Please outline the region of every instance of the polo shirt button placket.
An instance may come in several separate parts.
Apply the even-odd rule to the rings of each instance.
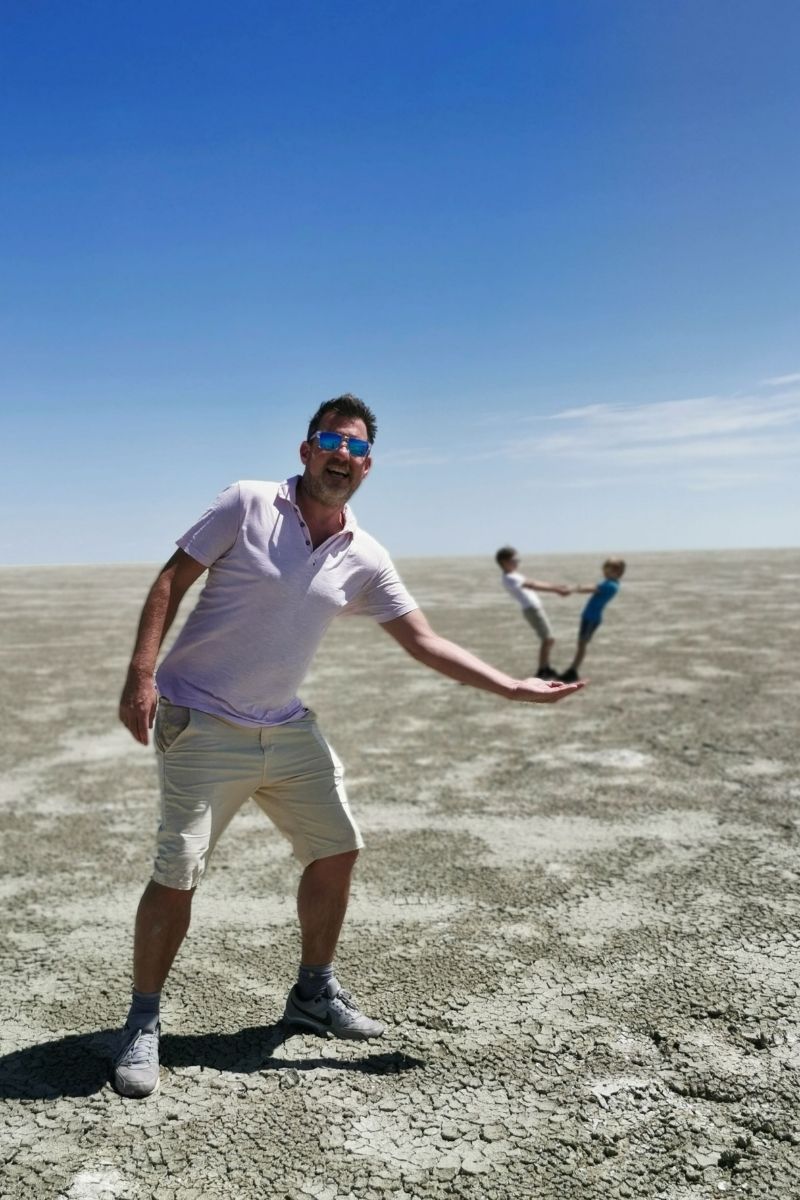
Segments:
[[[306,534],[307,528],[306,524],[300,514],[298,509],[298,517],[301,528]],[[309,539],[305,537],[305,542],[306,546],[310,549],[311,547],[311,543]]]

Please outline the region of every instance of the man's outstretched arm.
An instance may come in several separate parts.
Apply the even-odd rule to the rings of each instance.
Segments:
[[[410,655],[427,666],[463,684],[486,690],[510,700],[537,703],[549,703],[557,701],[581,689],[584,683],[566,684],[534,678],[516,679],[494,668],[458,645],[436,634],[421,611],[416,610],[401,617],[385,622],[382,626]]]
[[[119,706],[119,718],[136,740],[147,746],[149,730],[153,724],[157,702],[154,675],[158,652],[165,636],[173,621],[184,594],[207,568],[179,548],[162,568],[149,592],[142,610],[134,648]]]

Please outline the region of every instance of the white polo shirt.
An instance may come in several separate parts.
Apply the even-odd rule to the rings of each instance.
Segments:
[[[541,610],[542,604],[535,590],[524,587],[525,577],[521,572],[503,572],[501,578],[503,585],[510,594],[519,602],[523,609],[532,608]]]
[[[155,675],[159,693],[171,702],[200,710],[245,725],[274,725],[293,720],[305,712],[296,692],[331,621],[338,615],[365,615],[383,623],[417,609],[384,548],[358,526],[349,506],[344,508],[345,527],[314,550],[296,499],[298,475],[284,482],[239,481],[223,491],[200,519],[176,543],[209,571],[200,599]]]

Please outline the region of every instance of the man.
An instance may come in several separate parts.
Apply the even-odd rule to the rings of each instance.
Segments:
[[[295,693],[331,620],[339,614],[372,615],[416,660],[458,681],[522,702],[557,702],[583,685],[513,679],[434,633],[401,582],[385,550],[358,527],[347,502],[369,473],[377,425],[372,411],[349,393],[319,406],[299,451],[304,473],[280,484],[248,481],[232,485],[177,543],[179,549],[161,570],[145,602],[120,707],[120,718],[136,739],[146,745],[153,722],[163,800],[154,871],[137,910],[134,945],[133,999],[114,1066],[114,1085],[123,1096],[144,1097],[158,1088],[159,1001],[162,987],[189,925],[192,897],[220,833],[251,795],[290,842],[303,869],[297,897],[302,962],[283,1015],[286,1023],[351,1040],[381,1036],[384,1026],[364,1015],[334,976],[332,962],[348,901],[351,873],[363,843],[345,794],[342,765]],[[186,590],[208,569],[209,575],[199,601],[153,679],[158,651]]]

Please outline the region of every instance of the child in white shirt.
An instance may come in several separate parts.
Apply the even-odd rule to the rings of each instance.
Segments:
[[[506,589],[521,605],[524,617],[536,632],[540,640],[540,647],[537,677],[546,680],[559,678],[550,665],[550,657],[554,644],[554,640],[550,624],[538,596],[537,591],[550,592],[565,596],[570,594],[570,589],[565,585],[526,579],[519,569],[520,562],[517,551],[507,545],[496,552],[495,559],[502,572],[502,584]]]

